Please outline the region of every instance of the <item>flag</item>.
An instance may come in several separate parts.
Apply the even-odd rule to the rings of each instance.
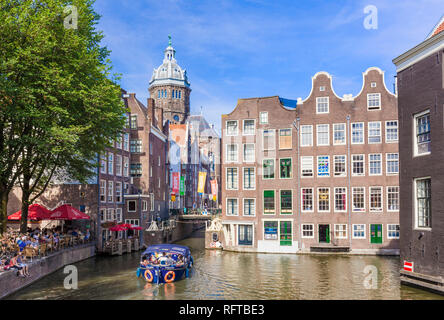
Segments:
[[[180,191],[179,191],[181,196],[184,196],[185,194],[185,180],[184,176],[181,176],[180,179]]]
[[[217,184],[217,180],[211,180],[210,183],[211,183],[211,187],[212,197],[215,202],[217,198],[218,189],[217,191],[218,188]]]
[[[179,172],[173,172],[172,175],[172,193],[174,194],[178,194],[179,192]]]
[[[205,185],[206,179],[206,172],[199,172],[198,189],[198,193],[203,194],[204,192]]]

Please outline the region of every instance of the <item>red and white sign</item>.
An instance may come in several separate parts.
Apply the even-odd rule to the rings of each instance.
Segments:
[[[172,193],[174,194],[178,194],[179,192],[179,183],[180,177],[179,172],[173,172],[172,175]]]
[[[218,192],[218,189],[217,180],[211,180],[210,182],[211,184],[212,198],[215,202],[216,201]]]
[[[412,262],[404,261],[404,270],[407,271],[413,272],[414,268],[414,263]]]

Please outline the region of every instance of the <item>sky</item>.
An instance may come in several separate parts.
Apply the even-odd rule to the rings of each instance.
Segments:
[[[310,92],[312,75],[324,70],[333,76],[333,88],[338,95],[359,93],[362,86],[362,74],[367,68],[375,66],[385,71],[385,80],[387,88],[392,91],[396,70],[392,60],[424,40],[444,13],[444,0],[407,0],[397,1],[325,0],[321,1],[269,0],[96,0],[95,9],[102,17],[97,27],[105,34],[102,44],[112,51],[110,56],[114,72],[121,74],[120,85],[129,92],[136,93],[137,98],[145,104],[148,97],[148,83],[155,68],[162,64],[165,49],[168,44],[168,35],[172,35],[172,44],[176,51],[177,62],[187,73],[191,86],[191,114],[198,114],[202,111],[206,119],[220,131],[222,114],[230,113],[235,107],[238,99],[255,97],[278,96],[289,99],[306,98]],[[370,12],[363,9],[372,4],[377,10],[377,27],[370,29],[365,27],[365,20],[369,21]]]

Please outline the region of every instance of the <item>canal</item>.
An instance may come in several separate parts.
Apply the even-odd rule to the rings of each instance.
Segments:
[[[302,255],[258,254],[246,254],[218,251],[209,251],[204,249],[203,232],[197,232],[190,238],[178,243],[190,246],[195,262],[195,267],[191,278],[177,282],[158,286],[147,283],[144,279],[136,277],[136,269],[139,263],[140,253],[135,253],[112,257],[98,256],[75,264],[78,270],[78,290],[65,290],[63,283],[66,276],[62,269],[21,290],[6,299],[123,299],[127,300],[138,299],[237,299],[397,299],[443,299],[444,297],[409,287],[399,285],[399,257]],[[377,289],[366,289],[364,283],[366,276],[364,270],[366,266],[375,266],[377,270]]]

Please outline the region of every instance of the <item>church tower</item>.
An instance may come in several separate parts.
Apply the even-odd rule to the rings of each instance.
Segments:
[[[190,114],[190,84],[188,81],[186,70],[181,68],[177,63],[175,56],[176,52],[171,43],[171,36],[169,36],[169,45],[165,50],[163,63],[156,69],[154,69],[152,77],[149,83],[149,89],[150,97],[155,100],[155,109],[163,109],[163,121],[169,120],[172,123],[184,123]]]

